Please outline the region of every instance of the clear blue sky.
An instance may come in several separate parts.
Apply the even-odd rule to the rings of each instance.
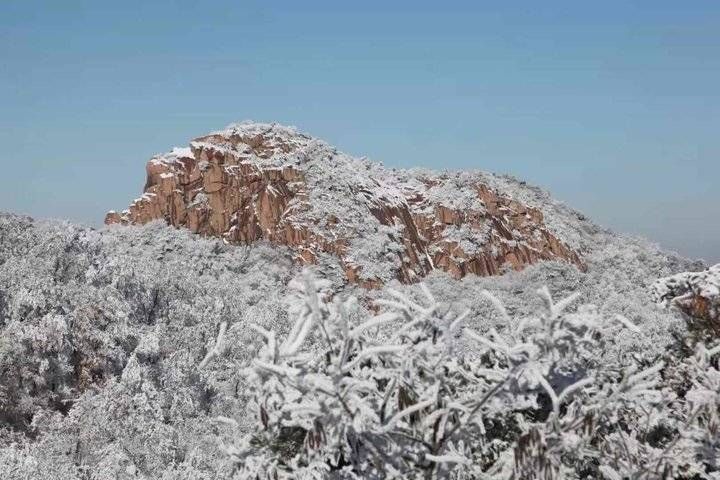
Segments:
[[[249,119],[292,124],[353,154],[366,155],[387,165],[478,169],[510,173],[539,185],[596,220],[619,231],[641,234],[688,255],[720,262],[720,1],[657,1],[353,2],[263,2],[1,1],[0,10],[0,209],[99,224],[106,210],[124,208],[144,184],[144,164],[151,155],[234,121]]]

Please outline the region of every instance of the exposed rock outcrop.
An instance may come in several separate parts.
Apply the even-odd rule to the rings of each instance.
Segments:
[[[563,260],[584,268],[579,255],[545,227],[542,212],[495,192],[483,179],[486,174],[479,172],[438,173],[429,171],[388,169],[377,163],[343,154],[325,143],[292,129],[274,124],[243,123],[193,140],[188,148],[178,148],[149,160],[144,194],[121,213],[108,212],[105,224],[142,224],[158,219],[203,235],[220,237],[230,243],[250,243],[261,239],[293,248],[300,262],[313,263],[329,253],[339,259],[349,280],[371,288],[395,278],[408,283],[419,279],[434,269],[443,269],[458,278],[471,273],[484,276],[497,274],[508,268],[517,270],[541,260]]]
[[[686,272],[657,280],[652,286],[652,293],[654,301],[668,306],[673,304],[689,315],[707,321],[716,328],[720,330],[720,263],[704,271],[698,272]]]

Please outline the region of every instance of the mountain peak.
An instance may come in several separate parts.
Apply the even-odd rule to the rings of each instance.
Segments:
[[[264,239],[272,243],[291,247],[300,263],[315,263],[328,255],[339,261],[349,280],[365,286],[377,286],[395,278],[408,283],[419,279],[434,269],[442,269],[459,278],[467,274],[492,275],[544,260],[563,260],[584,268],[578,253],[546,226],[542,212],[492,188],[491,177],[481,172],[442,172],[386,168],[378,163],[344,154],[327,143],[280,124],[242,122],[194,139],[186,146],[152,158],[147,164],[144,194],[122,213],[108,212],[106,224],[142,224],[159,218],[176,227],[186,227],[199,234],[220,237],[229,243],[245,244]]]

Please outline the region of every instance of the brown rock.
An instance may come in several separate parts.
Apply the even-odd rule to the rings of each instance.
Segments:
[[[690,316],[707,321],[709,325],[720,332],[720,263],[704,271],[698,272],[686,272],[657,280],[651,288],[653,299],[657,302],[669,306],[675,306]]]

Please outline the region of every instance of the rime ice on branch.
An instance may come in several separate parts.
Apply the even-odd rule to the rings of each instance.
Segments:
[[[698,344],[695,356],[670,367],[663,361],[615,363],[601,354],[621,331],[642,336],[643,330],[622,316],[604,316],[595,306],[585,305],[570,313],[578,294],[555,302],[546,287],[538,291],[546,307],[528,318],[513,318],[491,293],[483,293],[505,319],[506,330],[481,333],[467,327],[471,312],[456,314],[423,287],[424,298],[412,298],[388,289],[389,298],[377,302],[384,312],[363,320],[353,316],[353,300],[326,299],[325,284],[308,278],[294,285],[298,292],[295,325],[282,337],[273,330],[255,327],[266,343],[250,367],[243,370],[258,423],[250,432],[233,436],[223,448],[237,468],[237,478],[328,478],[413,479],[486,478],[499,479],[628,478],[690,478],[691,474],[713,471],[719,448],[720,371],[711,363],[720,350]],[[680,375],[689,388],[680,395],[666,387]],[[234,427],[235,420],[223,417],[216,420]]]

